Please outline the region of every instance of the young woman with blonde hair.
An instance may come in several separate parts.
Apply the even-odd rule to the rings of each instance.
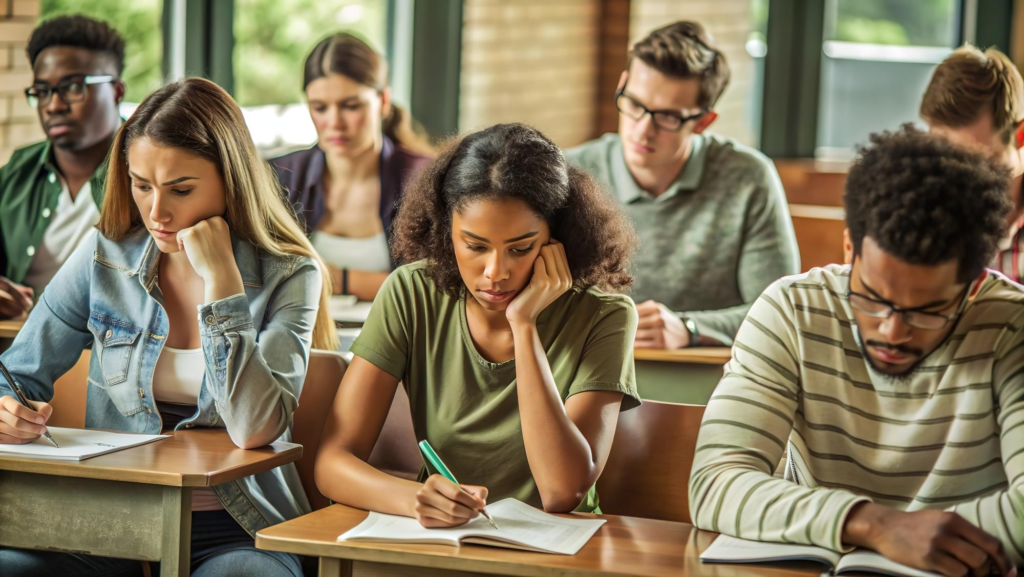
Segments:
[[[224,90],[207,80],[192,78],[168,85],[147,98],[116,134],[110,157],[106,193],[98,230],[62,267],[3,360],[35,405],[32,411],[19,404],[5,384],[0,385],[0,443],[30,443],[46,429],[54,383],[91,346],[86,427],[147,433],[203,427],[224,428],[234,443],[245,450],[288,438],[291,418],[299,396],[311,347],[335,348],[337,339],[325,305],[332,286],[327,271],[283,200],[270,166],[259,159],[238,107]],[[193,493],[192,575],[302,576],[295,556],[255,550],[252,535],[260,529],[310,511],[293,464]],[[0,563],[5,576],[34,574],[131,575],[140,570],[137,562],[54,552],[0,549]]]

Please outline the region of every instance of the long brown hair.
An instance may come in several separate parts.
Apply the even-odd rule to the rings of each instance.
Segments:
[[[336,349],[338,344],[335,326],[329,314],[329,297],[332,292],[328,268],[316,252],[286,205],[277,179],[266,162],[260,159],[238,106],[226,92],[214,83],[200,78],[189,78],[170,84],[148,96],[116,133],[109,159],[104,202],[98,227],[102,234],[115,242],[144,222],[132,197],[127,160],[127,149],[137,138],[146,137],[159,144],[185,150],[190,154],[214,163],[218,168],[224,183],[227,210],[225,218],[233,234],[276,256],[297,255],[314,259],[319,266],[323,282],[312,344],[314,348]]]
[[[343,75],[359,83],[372,88],[379,93],[388,87],[388,67],[386,59],[366,42],[352,34],[341,32],[325,38],[316,45],[307,58],[304,65],[303,90],[307,88],[310,83],[331,73]],[[389,115],[382,120],[382,133],[396,143],[411,151],[430,156],[434,154],[433,147],[423,132],[407,112],[392,102]]]

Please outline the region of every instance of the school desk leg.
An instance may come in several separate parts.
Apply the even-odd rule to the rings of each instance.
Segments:
[[[190,573],[191,515],[191,489],[184,487],[163,487],[163,506],[161,556],[160,570],[161,577],[187,577]]]
[[[320,557],[319,562],[319,577],[352,577],[352,561],[350,560],[326,557]]]

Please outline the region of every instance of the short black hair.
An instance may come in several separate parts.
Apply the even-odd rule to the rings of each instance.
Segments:
[[[105,53],[113,58],[119,75],[123,72],[124,54],[124,41],[120,35],[113,27],[102,21],[78,14],[59,16],[49,19],[39,25],[32,33],[28,43],[27,52],[30,63],[33,68],[39,55],[45,49],[56,46],[63,46],[79,48]]]
[[[457,263],[452,240],[452,214],[475,200],[520,199],[548,223],[553,237],[563,244],[575,288],[581,290],[595,286],[605,291],[620,292],[633,283],[629,266],[638,241],[630,221],[611,196],[583,171],[569,164],[557,145],[535,128],[518,123],[496,125],[461,137],[453,137],[441,146],[439,156],[413,178],[403,195],[392,233],[392,249],[397,261],[405,263],[428,259],[427,275],[446,294],[457,296],[464,286]]]
[[[863,239],[870,236],[887,253],[908,264],[932,266],[958,259],[958,282],[966,283],[977,277],[992,260],[1007,229],[1007,218],[1011,205],[1008,194],[1010,171],[979,150],[955,144],[939,136],[925,133],[908,123],[896,131],[871,134],[869,145],[859,150],[856,161],[849,170],[844,198],[846,220],[855,254],[861,254]]]

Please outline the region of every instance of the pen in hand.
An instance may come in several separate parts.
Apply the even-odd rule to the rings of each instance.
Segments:
[[[17,383],[4,364],[0,361],[0,371],[14,392],[19,402],[31,410],[35,410]],[[55,441],[48,431],[45,431],[42,435],[45,439],[51,443],[54,447],[59,448],[59,444]]]
[[[426,460],[439,474],[459,487],[461,491],[472,496],[472,494],[460,485],[451,472],[432,448],[428,441],[424,440],[418,444],[422,454]],[[478,510],[488,521],[493,528],[498,529],[499,527],[484,507]]]

